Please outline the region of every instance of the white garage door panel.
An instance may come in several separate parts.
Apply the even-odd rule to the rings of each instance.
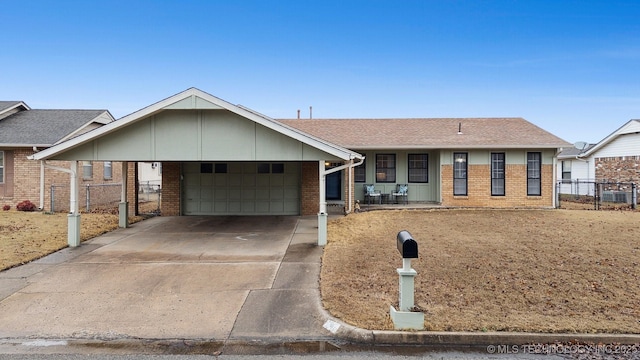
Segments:
[[[184,176],[184,215],[260,215],[264,214],[283,215],[298,215],[300,211],[300,167],[298,163],[243,163],[185,163],[183,168]],[[221,172],[226,164],[226,173]],[[222,168],[218,169],[218,164],[223,164]],[[257,172],[261,167],[261,173]]]

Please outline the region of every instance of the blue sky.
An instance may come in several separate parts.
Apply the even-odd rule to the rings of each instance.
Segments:
[[[3,77],[0,100],[23,100],[33,108],[88,108],[109,109],[116,119],[193,86],[233,103],[241,104],[274,118],[294,118],[298,109],[305,118],[313,105],[313,118],[462,117],[522,117],[568,141],[597,142],[632,118],[640,118],[640,1],[568,1],[561,0],[491,1],[382,1],[378,0],[332,1],[218,1],[214,0],[148,1],[72,1],[64,0],[34,1],[3,1],[1,32],[5,48],[0,58]]]

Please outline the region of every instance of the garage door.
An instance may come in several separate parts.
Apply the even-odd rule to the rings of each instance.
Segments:
[[[239,162],[235,163],[213,162],[209,163],[185,163],[183,169],[183,183],[184,215],[300,215],[300,164],[287,162],[274,163],[254,162]]]

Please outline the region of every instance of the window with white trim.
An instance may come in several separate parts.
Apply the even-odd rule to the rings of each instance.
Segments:
[[[111,180],[113,176],[112,175],[112,162],[110,161],[105,161],[103,164],[104,172],[103,176],[105,180]]]
[[[82,161],[82,176],[84,180],[91,180],[93,176],[93,169],[92,162],[90,161]]]

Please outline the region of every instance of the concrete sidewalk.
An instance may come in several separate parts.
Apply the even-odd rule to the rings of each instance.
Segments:
[[[176,342],[188,341],[218,351],[228,344],[268,344],[306,341],[325,342],[335,337],[322,326],[327,316],[321,308],[318,283],[322,248],[317,246],[317,217],[156,217],[84,242],[79,248],[67,248],[36,261],[0,273],[0,351],[32,350],[38,344],[47,351],[69,351],[68,345],[100,342],[112,344],[125,343],[130,347],[135,343]]]

